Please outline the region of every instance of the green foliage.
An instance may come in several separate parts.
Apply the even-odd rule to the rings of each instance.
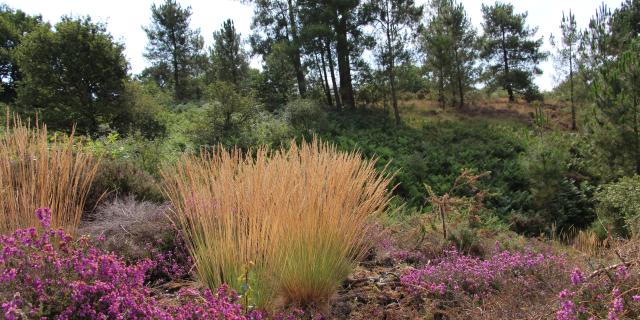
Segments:
[[[286,104],[295,93],[293,89],[295,85],[295,70],[290,62],[290,57],[288,51],[288,45],[284,42],[278,42],[273,45],[270,53],[266,56],[265,61],[258,85],[258,94],[259,98],[265,105],[268,110],[274,110]]]
[[[316,101],[308,99],[298,99],[288,103],[285,107],[282,113],[282,118],[294,128],[303,132],[307,130],[312,130],[316,132],[320,132],[328,126],[327,119],[327,113],[320,104]]]
[[[167,129],[166,126],[160,118],[160,114],[166,111],[155,98],[147,93],[142,85],[137,82],[132,81],[126,83],[122,102],[124,106],[123,111],[113,120],[113,125],[121,134],[135,133],[139,133],[147,139],[153,139],[165,137]]]
[[[408,92],[417,94],[422,91],[426,90],[428,86],[428,82],[424,76],[424,72],[423,68],[415,64],[411,63],[404,63],[401,65],[397,66],[398,88],[399,92]]]
[[[198,141],[202,144],[217,144],[233,133],[241,131],[248,118],[252,115],[254,104],[250,97],[243,96],[238,92],[232,83],[224,82],[216,82],[205,89],[205,96],[208,102],[204,107],[205,113],[205,118],[200,121],[200,126],[198,129],[201,141]]]
[[[519,231],[536,234],[542,231],[549,231],[550,226],[554,224],[558,231],[567,231],[570,227],[584,228],[591,224],[595,218],[592,199],[592,191],[588,181],[581,174],[579,168],[575,165],[576,159],[572,152],[574,141],[570,135],[557,133],[550,133],[538,137],[532,138],[525,153],[523,153],[520,160],[529,180],[532,199],[532,210],[524,216],[517,217]],[[522,223],[528,219],[529,223]]]
[[[491,175],[483,181],[489,194],[485,202],[489,208],[496,209],[500,216],[529,207],[528,180],[518,161],[520,153],[524,151],[525,145],[516,128],[493,125],[483,121],[456,122],[452,121],[423,121],[418,128],[406,126],[394,127],[385,113],[370,111],[358,113],[341,115],[330,114],[330,128],[319,135],[326,141],[330,141],[343,150],[359,149],[367,157],[379,157],[378,167],[388,165],[391,171],[398,170],[394,182],[398,185],[394,192],[410,206],[419,207],[425,205],[424,183],[430,185],[437,194],[441,194],[449,189],[462,169],[467,168],[479,172],[491,171]]]
[[[211,51],[212,76],[210,78],[211,80],[227,82],[233,84],[237,90],[247,91],[246,82],[248,67],[247,56],[242,47],[241,36],[237,33],[232,20],[226,20],[220,30],[213,33],[214,45]]]
[[[602,49],[597,49],[595,55],[603,55],[593,58],[601,63],[594,67],[592,87],[595,96],[596,114],[600,131],[604,129],[608,132],[608,136],[600,136],[606,139],[602,143],[609,156],[617,158],[619,164],[626,172],[640,174],[640,120],[640,89],[637,85],[640,81],[640,40],[636,39],[630,43],[628,48],[615,58],[611,60]],[[603,34],[598,37],[603,37],[607,42],[608,34]],[[597,47],[597,43],[591,45]],[[610,147],[616,145],[615,149]]]
[[[144,29],[149,41],[146,47],[145,57],[151,62],[152,66],[145,72],[149,78],[157,82],[160,87],[173,89],[175,101],[183,101],[194,96],[193,76],[197,76],[203,72],[203,63],[204,59],[202,51],[204,45],[204,41],[198,30],[192,30],[189,25],[192,12],[190,7],[184,8],[174,0],[167,0],[160,5],[152,4],[151,8],[152,18],[152,23]]]
[[[89,18],[79,18],[63,17],[61,21],[55,25],[55,30],[51,30],[48,26],[41,26],[24,37],[16,53],[17,62],[24,77],[20,82],[17,102],[29,114],[37,113],[52,129],[68,131],[75,122],[78,132],[95,134],[100,132],[101,125],[112,125],[115,119],[123,110],[122,96],[125,90],[125,81],[127,77],[127,63],[123,53],[124,47],[120,44],[115,42],[103,24],[95,23]]]
[[[526,26],[527,12],[519,14],[514,12],[514,5],[497,2],[491,6],[482,4],[484,34],[483,39],[483,47],[480,56],[488,62],[487,74],[489,88],[504,88],[508,92],[510,101],[515,101],[515,93],[523,93],[533,85],[533,76],[543,73],[538,66],[540,61],[545,60],[548,55],[540,50],[543,43],[542,39],[533,39],[538,28],[530,28]]]
[[[443,109],[448,100],[453,106],[464,107],[466,92],[472,90],[480,72],[476,61],[478,54],[477,33],[462,4],[452,0],[439,0],[431,2],[431,9],[434,16],[421,34],[421,45],[427,56],[425,65],[435,83],[438,94],[438,99]]]
[[[640,176],[636,176],[625,177],[616,182],[603,185],[596,194],[596,199],[598,202],[596,209],[601,222],[605,223],[610,231],[617,235],[630,235],[637,237],[640,233]]]
[[[5,102],[13,102],[17,96],[16,87],[18,82],[23,78],[15,56],[15,50],[26,35],[36,29],[43,24],[41,16],[35,16],[29,15],[20,10],[14,10],[3,4],[0,7],[0,79],[2,79],[0,86],[0,101]]]

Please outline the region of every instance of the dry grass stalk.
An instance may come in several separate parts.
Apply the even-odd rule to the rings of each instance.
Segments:
[[[575,249],[590,256],[596,256],[601,254],[603,250],[606,250],[608,240],[600,240],[597,234],[590,230],[579,230],[573,239],[572,244]]]
[[[5,129],[0,130],[0,233],[8,233],[16,229],[39,225],[37,219],[33,213],[37,208],[48,207],[52,209],[52,227],[63,228],[71,233],[75,233],[81,219],[86,197],[96,172],[98,164],[91,154],[75,152],[74,147],[75,142],[73,134],[63,139],[54,138],[51,142],[45,125],[32,127],[24,122],[17,116],[11,117],[7,112]]]
[[[438,196],[431,187],[425,184],[428,196],[428,200],[431,204],[435,213],[440,217],[444,239],[447,239],[447,227],[446,223],[447,217],[451,212],[462,209],[460,207],[468,207],[469,212],[476,212],[482,209],[484,197],[486,196],[486,192],[479,190],[477,186],[479,179],[489,175],[491,172],[484,172],[480,174],[474,174],[470,169],[463,169],[460,175],[458,176],[449,190],[441,196]],[[475,194],[474,197],[459,197],[453,196],[453,193],[464,188],[469,188]]]
[[[253,302],[263,306],[278,299],[282,304],[324,305],[354,266],[354,262],[366,252],[365,236],[372,216],[382,212],[389,203],[389,175],[376,173],[373,162],[363,161],[359,153],[340,153],[334,147],[315,141],[272,152],[264,148],[257,150],[255,157],[220,148],[214,153],[205,153],[201,156],[185,155],[175,168],[165,168],[162,173],[166,181],[166,194],[174,205],[178,222],[185,229],[199,277],[211,288],[227,282],[237,289],[249,282]]]

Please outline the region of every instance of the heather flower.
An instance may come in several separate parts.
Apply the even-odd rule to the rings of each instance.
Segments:
[[[36,210],[36,215],[41,224],[44,229],[49,229],[51,225],[51,210],[48,208],[40,208]]]
[[[80,318],[93,319],[127,319],[188,320],[205,319],[260,320],[263,316],[255,311],[245,315],[242,305],[237,301],[237,295],[224,286],[215,293],[209,291],[197,292],[199,299],[193,299],[194,292],[179,293],[178,297],[183,303],[175,307],[164,306],[153,297],[150,290],[145,284],[149,271],[157,266],[156,262],[146,259],[130,265],[114,254],[104,252],[93,246],[87,238],[81,238],[75,241],[61,230],[50,230],[51,211],[47,209],[39,209],[36,213],[44,231],[40,233],[34,228],[17,230],[12,236],[0,236],[0,284],[1,318],[8,319],[39,318],[72,319]]]
[[[584,276],[581,271],[577,268],[575,268],[571,273],[571,281],[574,286],[576,286],[580,284],[584,281]]]
[[[490,294],[498,281],[516,281],[524,275],[539,268],[555,268],[564,264],[563,259],[555,256],[527,252],[523,253],[517,252],[502,251],[485,260],[474,257],[466,256],[454,250],[448,252],[439,262],[428,265],[420,269],[411,269],[402,275],[401,282],[408,291],[415,294],[427,294],[443,296],[453,294],[483,295]]]

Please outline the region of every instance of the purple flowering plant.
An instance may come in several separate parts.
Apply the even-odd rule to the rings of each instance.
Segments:
[[[453,304],[465,300],[480,300],[498,291],[501,286],[514,284],[532,288],[539,283],[538,278],[547,274],[556,273],[565,268],[566,263],[565,258],[550,254],[536,253],[528,251],[520,252],[501,251],[486,259],[465,255],[455,250],[446,252],[442,258],[419,269],[411,268],[404,272],[401,278],[401,283],[409,293],[421,297],[430,299],[439,304]]]
[[[145,283],[148,271],[158,266],[154,261],[147,259],[128,265],[119,257],[112,253],[107,253],[91,245],[87,237],[74,239],[63,231],[51,229],[51,211],[45,208],[37,210],[36,214],[41,224],[40,228],[19,229],[11,235],[0,235],[0,317],[8,320],[19,319],[175,319],[183,320],[200,319],[226,319],[239,320],[264,318],[260,312],[246,312],[235,293],[226,286],[222,286],[214,293],[208,290],[181,290],[176,297],[179,303],[172,305],[164,304],[154,297],[151,290]]]
[[[577,268],[570,272],[571,287],[563,289],[559,295],[559,306],[555,316],[557,320],[576,320],[607,319],[611,320],[626,319],[637,319],[640,315],[640,278],[638,266],[633,263],[622,263],[606,268],[602,268],[588,274]]]

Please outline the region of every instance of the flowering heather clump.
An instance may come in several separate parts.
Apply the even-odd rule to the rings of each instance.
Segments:
[[[144,285],[147,271],[154,267],[155,263],[150,260],[145,260],[133,265],[126,265],[121,258],[113,254],[106,253],[90,245],[86,237],[75,241],[63,231],[50,229],[51,213],[49,209],[38,209],[36,214],[41,223],[42,233],[35,228],[19,229],[11,236],[0,236],[0,285],[1,317],[5,319],[30,319],[39,318],[64,319],[210,319],[261,319],[259,314],[244,315],[241,305],[236,302],[237,297],[225,287],[221,287],[216,294],[206,291],[200,295],[194,291],[180,293],[178,298],[181,302],[178,307],[163,306],[152,296],[149,288]]]
[[[401,282],[409,292],[419,295],[428,296],[437,300],[459,301],[461,296],[470,296],[474,298],[481,298],[493,292],[500,286],[510,282],[517,282],[523,286],[533,285],[531,275],[535,275],[545,270],[561,268],[565,265],[564,259],[556,256],[530,252],[516,252],[502,251],[485,260],[478,258],[464,255],[455,251],[448,251],[442,259],[434,264],[430,264],[420,269],[412,269],[406,272],[401,278]]]
[[[572,287],[561,291],[559,295],[559,308],[556,313],[556,319],[561,320],[594,319],[607,319],[611,320],[624,319],[637,319],[640,315],[640,278],[636,265],[623,263],[612,267],[600,269],[589,275],[585,275],[580,269],[574,269],[570,275]]]

